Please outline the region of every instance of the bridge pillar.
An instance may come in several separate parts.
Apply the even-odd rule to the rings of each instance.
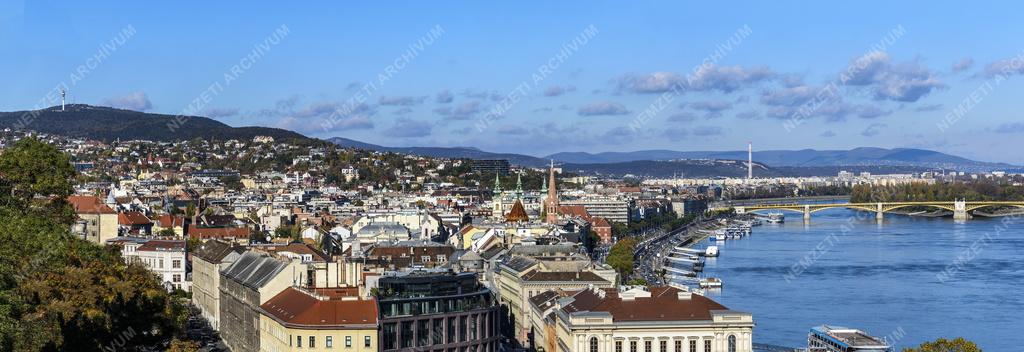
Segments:
[[[884,218],[883,205],[883,203],[877,203],[876,208],[876,219],[881,220]]]
[[[803,215],[803,219],[806,221],[809,221],[811,217],[810,205],[804,205]]]
[[[958,199],[954,201],[954,220],[969,220],[969,215],[966,210],[966,200],[964,199],[962,200]]]

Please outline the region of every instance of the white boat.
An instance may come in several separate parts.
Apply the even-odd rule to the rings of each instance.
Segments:
[[[702,288],[721,288],[722,286],[722,282],[719,278],[709,277],[710,278],[705,278],[700,280],[698,285]]]
[[[769,223],[773,223],[777,224],[779,223],[783,223],[785,219],[784,214],[780,213],[769,213],[767,219],[765,220]]]
[[[872,336],[861,330],[823,325],[812,328],[808,335],[808,346],[807,351],[812,352],[892,352],[894,348],[882,338]]]
[[[715,236],[711,237],[712,239],[713,240],[717,242],[725,242],[727,238],[727,235],[723,234],[716,234]]]
[[[719,254],[719,250],[718,246],[708,246],[705,250],[704,255],[707,257],[717,257]]]

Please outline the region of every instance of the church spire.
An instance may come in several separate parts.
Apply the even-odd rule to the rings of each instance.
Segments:
[[[500,173],[496,173],[495,181],[494,185],[493,192],[496,195],[501,194],[502,192],[500,184]]]
[[[549,171],[548,185],[547,191],[548,195],[545,201],[546,210],[546,217],[545,221],[550,224],[554,224],[557,220],[557,216],[559,203],[556,185],[555,173],[553,161],[552,159]]]
[[[520,172],[521,173],[517,173],[517,184],[515,192],[517,197],[519,197],[523,194],[522,181],[522,173]]]

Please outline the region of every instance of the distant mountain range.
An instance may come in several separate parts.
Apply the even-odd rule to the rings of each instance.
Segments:
[[[276,139],[316,143],[324,142],[289,130],[264,127],[233,127],[207,117],[166,115],[80,104],[74,104],[61,111],[59,106],[30,111],[0,112],[0,128],[23,128],[45,133],[107,141],[139,139],[162,141],[173,141],[195,139],[250,139],[256,136],[270,136]],[[561,152],[542,157],[511,153],[493,153],[470,147],[387,147],[339,137],[326,140],[339,146],[433,157],[483,159],[508,159],[512,164],[530,167],[544,167],[553,159],[568,170],[613,175],[633,174],[659,177],[677,175],[699,175],[740,176],[745,175],[743,164],[717,163],[705,163],[710,160],[743,161],[747,156],[746,151],[694,151],[648,150],[625,152],[588,153],[584,152]],[[834,174],[836,170],[888,172],[940,169],[966,171],[1020,170],[1022,167],[1001,163],[981,162],[929,150],[902,148],[891,149],[877,148],[857,148],[850,150],[775,150],[754,152],[754,160],[760,169],[754,171],[761,176],[820,174]]]
[[[206,117],[165,115],[81,104],[67,105],[63,112],[60,106],[30,111],[0,112],[0,128],[22,128],[44,133],[108,141],[117,139],[128,140],[137,139],[161,141],[189,140],[194,138],[223,140],[230,139],[248,139],[262,135],[284,140],[317,141],[292,131],[277,128],[259,127],[233,127]]]
[[[479,149],[471,147],[387,147],[358,141],[340,137],[334,137],[326,140],[342,147],[354,148],[386,152],[391,152],[441,158],[497,159],[506,159],[512,164],[530,167],[541,167],[549,164],[549,159],[541,158],[527,155],[510,153],[495,153],[483,151]]]
[[[753,156],[754,162],[774,167],[786,167],[788,171],[797,168],[838,169],[843,167],[860,170],[866,167],[886,167],[890,170],[916,170],[939,169],[967,171],[1013,170],[1021,167],[1003,163],[981,162],[930,150],[906,148],[887,149],[863,147],[849,150],[784,150],[754,151]],[[327,140],[338,145],[380,151],[388,151],[433,157],[487,159],[506,159],[515,164],[530,167],[546,166],[551,158],[562,164],[584,166],[588,169],[618,169],[614,166],[601,167],[600,164],[619,164],[643,161],[722,160],[747,160],[747,151],[693,151],[647,150],[628,152],[606,152],[602,153],[564,152],[538,157],[528,155],[507,153],[492,153],[469,147],[385,147],[339,137]]]

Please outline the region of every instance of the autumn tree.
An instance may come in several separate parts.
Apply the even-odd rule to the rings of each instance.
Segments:
[[[902,352],[979,352],[983,351],[974,343],[961,337],[955,338],[957,339],[950,340],[943,338],[930,342],[926,342],[917,347],[908,348],[904,348]]]

